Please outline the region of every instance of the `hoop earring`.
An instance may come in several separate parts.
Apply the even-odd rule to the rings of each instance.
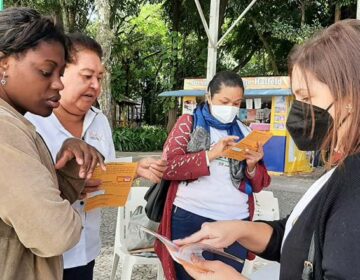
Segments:
[[[5,78],[6,77],[6,73],[4,70],[2,78],[0,81],[1,85],[4,86],[5,86],[7,82]]]
[[[353,105],[350,104],[346,105],[345,109],[346,108],[349,114],[350,113],[352,112],[352,106]]]

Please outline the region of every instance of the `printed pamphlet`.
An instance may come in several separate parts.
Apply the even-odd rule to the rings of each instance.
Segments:
[[[124,206],[126,202],[132,185],[136,174],[137,167],[137,163],[111,162],[106,164],[106,171],[103,171],[99,166],[95,168],[92,179],[99,179],[103,182],[100,186],[100,190],[92,193],[89,193],[87,198],[85,200],[85,211],[89,211],[96,208],[105,207],[119,207]]]
[[[233,147],[225,151],[224,156],[225,157],[236,160],[241,161],[245,159],[246,149],[254,151],[256,151],[258,147],[258,143],[262,143],[263,145],[268,142],[271,138],[272,137],[272,133],[267,131],[252,131],[249,135],[240,141]]]
[[[240,263],[244,263],[244,260],[220,250],[208,245],[200,243],[196,243],[188,244],[183,246],[179,246],[174,243],[164,236],[159,234],[144,227],[139,224],[139,229],[155,237],[164,244],[174,261],[186,267],[191,267],[201,271],[207,271],[202,268],[192,261],[193,257],[204,260],[203,256],[203,252],[208,252],[212,253],[229,258]]]

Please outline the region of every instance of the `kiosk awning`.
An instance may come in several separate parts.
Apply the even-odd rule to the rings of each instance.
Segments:
[[[290,89],[247,89],[249,90],[245,90],[245,96],[288,96],[292,95],[292,94]],[[194,96],[201,96],[205,95],[206,91],[204,90],[178,90],[174,91],[166,91],[159,94],[160,97],[175,97]]]
[[[206,92],[205,90],[177,90],[175,91],[166,91],[159,94],[160,97],[176,97],[193,96],[204,96]]]
[[[291,90],[289,89],[250,89],[246,90],[245,88],[245,96],[291,96],[292,94]]]

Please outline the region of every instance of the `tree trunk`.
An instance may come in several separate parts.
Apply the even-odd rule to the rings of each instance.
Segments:
[[[73,33],[76,29],[76,7],[70,7],[68,11],[68,23],[69,21],[68,31],[69,33]]]
[[[179,59],[178,55],[179,49],[180,33],[179,35],[180,27],[180,21],[182,10],[182,2],[179,0],[172,0],[173,8],[173,13],[171,18],[172,26],[172,56],[171,60],[172,70],[171,76],[172,84],[172,89],[174,90],[179,89],[183,81],[182,82],[181,72],[179,66]],[[170,132],[172,128],[176,122],[177,116],[177,102],[174,109],[170,109],[168,112],[167,130]]]
[[[301,1],[300,5],[301,13],[301,27],[304,26],[306,18],[305,19],[306,5],[306,1],[304,0],[305,1]]]
[[[170,133],[171,130],[175,124],[177,119],[177,106],[174,108],[169,110],[168,113],[168,117],[167,128],[166,128],[168,133]]]
[[[61,9],[61,14],[63,27],[65,32],[69,32],[69,22],[67,10],[67,5],[66,0],[61,0],[59,1]]]
[[[339,3],[336,3],[335,8],[335,17],[334,22],[340,21],[341,19],[341,7]]]
[[[108,119],[111,126],[113,129],[114,123],[114,119],[113,112],[111,104],[112,103],[111,86],[111,74],[109,70],[110,62],[112,40],[113,38],[113,33],[110,27],[110,5],[109,0],[95,0],[95,6],[97,10],[99,18],[99,28],[98,33],[96,39],[103,49],[103,62],[106,66],[102,82],[102,93],[99,98],[99,102],[101,109]]]
[[[276,61],[276,58],[272,49],[262,32],[257,28],[258,24],[255,18],[253,17],[251,17],[251,19],[258,34],[260,40],[263,44],[266,51],[269,56],[269,57],[273,72],[274,75],[279,75],[279,72]]]
[[[76,21],[77,14],[79,16],[80,16],[79,11],[79,7],[77,3],[72,0],[59,0],[60,10],[63,27],[65,31],[65,32],[70,33],[74,32],[80,29],[85,27],[80,25],[82,24],[81,23]]]
[[[243,58],[242,59],[236,67],[232,69],[233,72],[237,72],[241,70],[251,59],[255,53],[256,51],[256,49],[254,48],[250,51],[252,52],[249,52],[247,56]]]
[[[222,33],[221,30],[222,30],[221,28],[224,22],[225,14],[225,12],[227,8],[229,0],[220,0],[220,4],[219,19],[219,28],[218,26],[219,34],[219,38]]]

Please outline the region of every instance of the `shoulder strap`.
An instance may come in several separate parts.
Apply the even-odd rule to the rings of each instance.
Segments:
[[[314,266],[315,250],[315,246],[314,237],[315,233],[313,232],[310,245],[308,256],[308,259],[304,261],[304,266],[301,280],[312,280],[314,277],[313,273],[314,271]]]

